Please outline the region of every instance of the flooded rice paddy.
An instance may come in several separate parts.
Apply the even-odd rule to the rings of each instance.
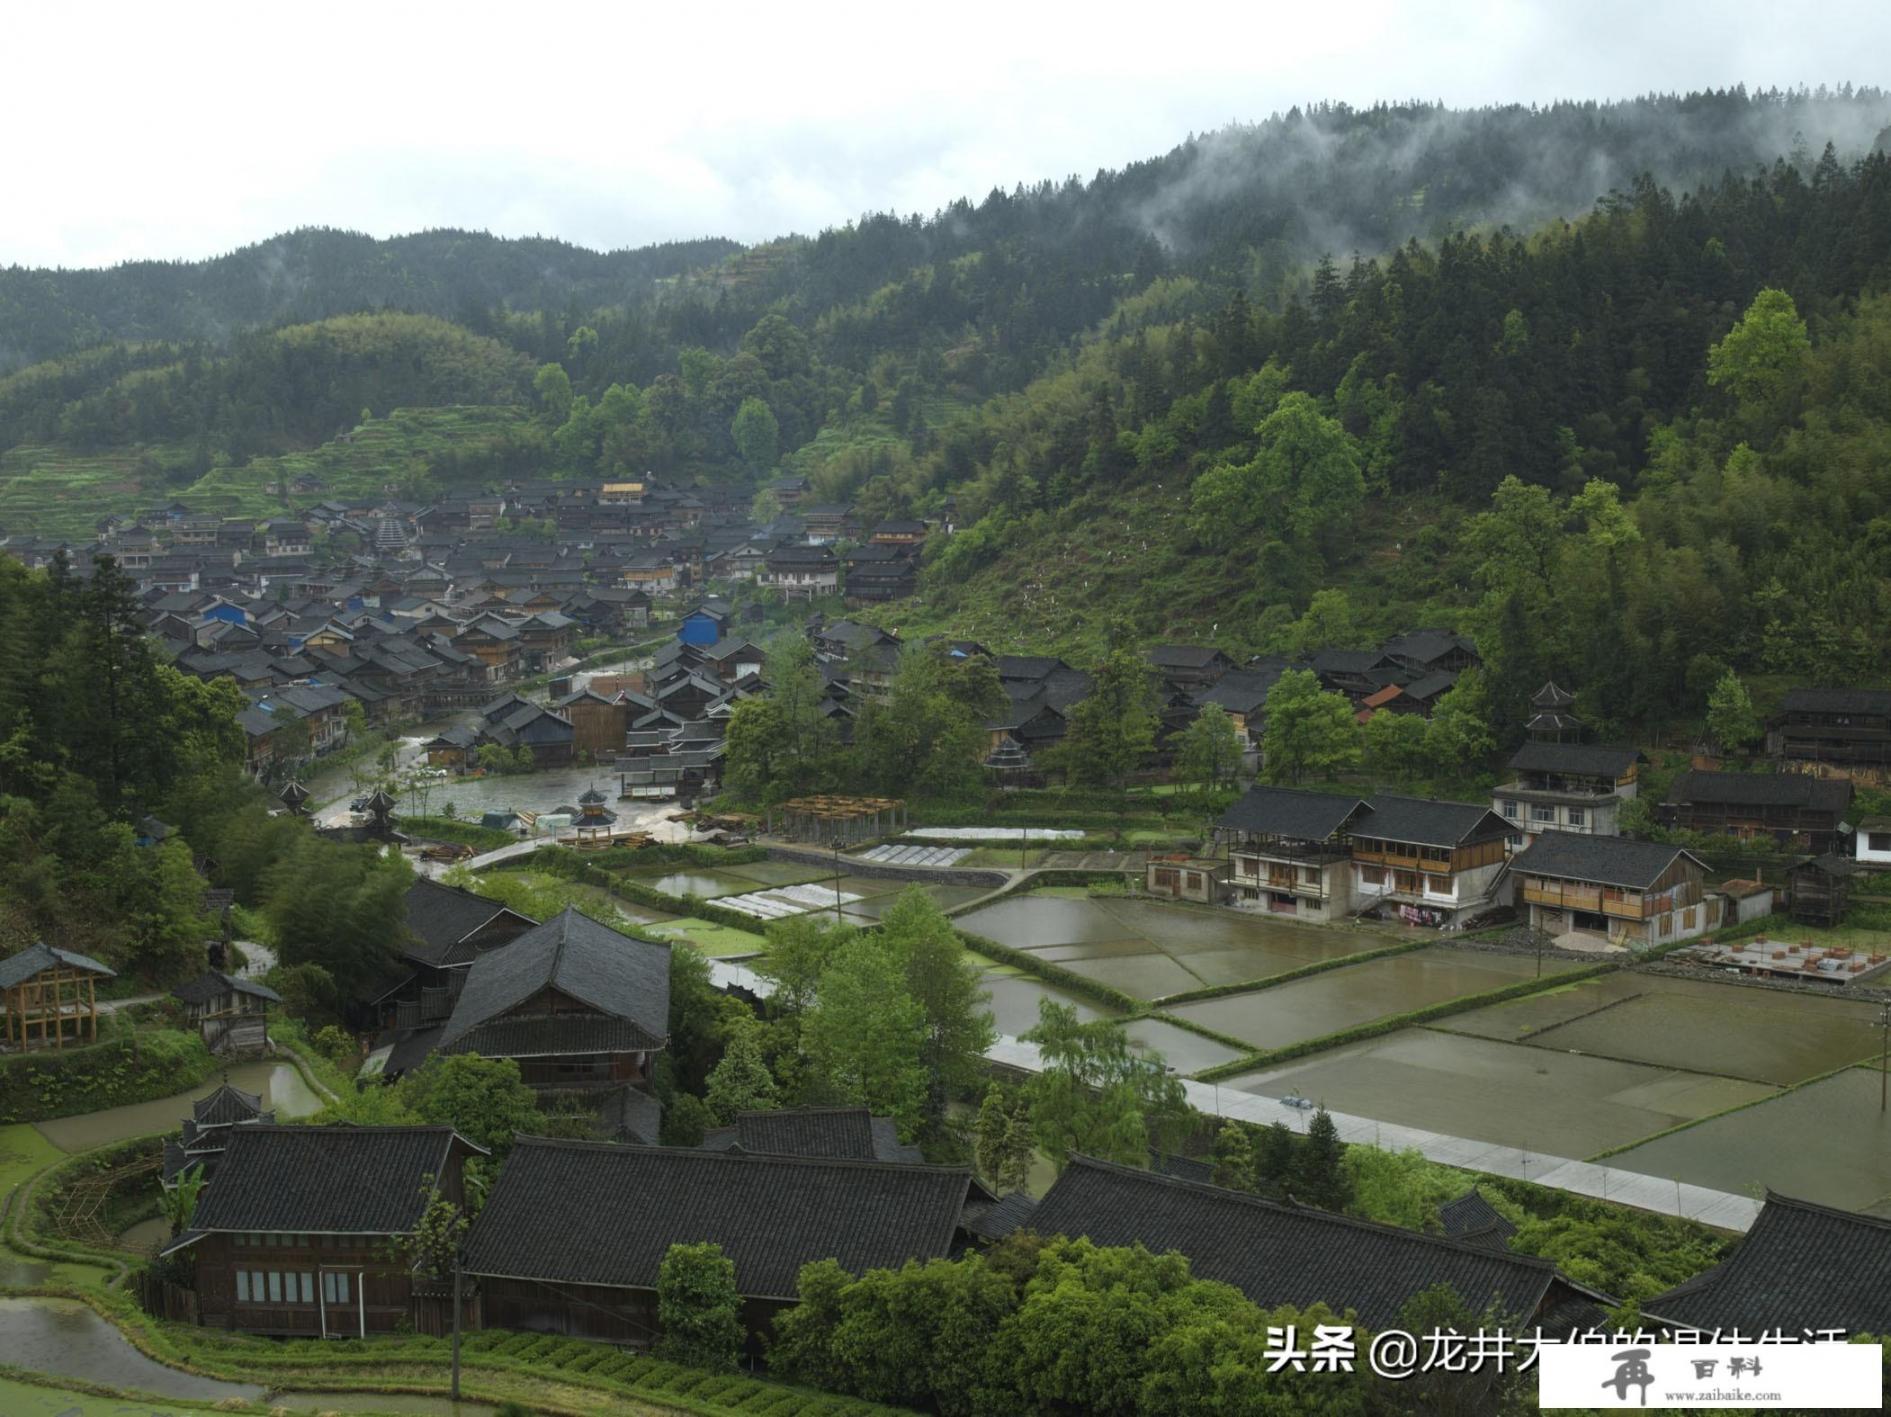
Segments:
[[[1033,952],[1077,973],[1145,999],[1269,977],[1305,966],[1392,944],[1395,937],[1365,930],[1308,926],[1257,915],[1150,900],[1032,894],[1005,899],[958,917],[957,923],[970,933]]]
[[[305,1116],[319,1110],[322,1104],[292,1064],[261,1062],[238,1065],[191,1090],[168,1098],[33,1124],[44,1137],[66,1152],[75,1152],[139,1136],[176,1130],[190,1109],[190,1103],[216,1090],[225,1079],[241,1090],[262,1096],[264,1109],[274,1110],[281,1119]]]
[[[1518,1045],[1423,1028],[1411,1028],[1225,1080],[1222,1085],[1273,1098],[1297,1092],[1336,1111],[1578,1160],[1729,1108],[1775,1095],[1776,1089],[1756,1083]]]
[[[682,870],[663,868],[629,872],[625,877],[667,894],[727,902],[739,897],[760,895],[769,903],[768,912],[774,912],[787,903],[802,907],[794,913],[836,913],[836,883],[833,873],[793,862],[766,861],[737,866]],[[913,881],[844,875],[838,880],[840,921],[858,926],[875,924]],[[944,909],[952,909],[988,893],[988,887],[923,884],[919,887]],[[755,929],[762,929],[770,915],[758,909]]]
[[[169,1368],[143,1355],[113,1326],[79,1301],[44,1298],[0,1298],[0,1350],[7,1362],[21,1368],[169,1397],[218,1402],[232,1398],[255,1400],[265,1393],[261,1386],[218,1381]]]
[[[1891,1117],[1880,1111],[1880,1076],[1875,1066],[1850,1069],[1758,1105],[1646,1143],[1610,1158],[1610,1166],[1755,1197],[1770,1189],[1795,1198],[1845,1209],[1891,1215]]]
[[[1781,1085],[1794,1084],[1876,1055],[1884,1039],[1874,1024],[1878,1008],[1868,1002],[1785,992],[1725,982],[1622,972],[1577,982],[1547,994],[1496,1004],[1437,1024],[1451,1031],[1524,1043],[1561,1052],[1576,1052]]]
[[[988,1006],[993,1016],[995,1029],[1001,1035],[1017,1037],[1038,1023],[1040,1001],[1045,999],[1074,1007],[1081,1022],[1105,1016],[1104,1010],[1069,992],[1033,978],[1020,975],[987,973],[981,980],[981,987],[989,992]]]
[[[1366,961],[1265,989],[1175,1006],[1167,1010],[1175,1016],[1241,1040],[1260,1050],[1293,1045],[1384,1018],[1513,984],[1533,977],[1538,966],[1535,958],[1440,944],[1400,955]],[[1546,978],[1581,966],[1570,961],[1544,960],[1542,968]]]

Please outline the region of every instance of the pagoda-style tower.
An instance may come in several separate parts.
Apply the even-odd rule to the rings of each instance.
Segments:
[[[293,816],[302,816],[306,809],[306,803],[310,795],[309,790],[297,780],[292,779],[279,791],[278,798]]]
[[[385,838],[393,836],[392,818],[396,804],[395,799],[383,789],[378,788],[364,803],[364,808],[371,820],[368,830],[374,836]]]
[[[1577,742],[1583,737],[1585,730],[1584,722],[1573,713],[1574,694],[1550,680],[1531,697],[1533,713],[1526,726],[1530,739],[1540,742]]]

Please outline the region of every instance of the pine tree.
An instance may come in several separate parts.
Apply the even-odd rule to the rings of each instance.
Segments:
[[[757,1024],[747,1023],[736,1028],[728,1041],[721,1059],[708,1075],[706,1089],[708,1106],[719,1124],[728,1125],[740,1112],[772,1110],[777,1104],[778,1095],[776,1083],[763,1057]]]
[[[1318,1109],[1310,1122],[1294,1174],[1294,1195],[1304,1203],[1335,1211],[1343,1209],[1350,1197],[1350,1189],[1343,1167],[1343,1148],[1336,1126],[1324,1107]]]
[[[1214,1184],[1231,1189],[1247,1191],[1255,1189],[1256,1159],[1248,1128],[1234,1121],[1226,1121],[1214,1141],[1214,1166],[1212,1178]]]

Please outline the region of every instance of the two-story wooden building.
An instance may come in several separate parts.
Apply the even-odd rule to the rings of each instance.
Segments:
[[[838,593],[840,580],[840,562],[831,546],[784,544],[770,551],[757,579],[759,585],[777,590],[787,599],[812,599]]]
[[[1692,770],[1675,779],[1657,814],[1665,827],[1748,838],[1769,838],[1781,846],[1822,854],[1840,848],[1849,826],[1846,820],[1855,793],[1851,781],[1791,772],[1773,774]]]
[[[463,1164],[468,1157],[486,1154],[448,1127],[282,1126],[259,1124],[232,1127],[213,1180],[199,1198],[190,1229],[172,1239],[162,1254],[191,1254],[201,1324],[268,1335],[355,1337],[410,1330],[414,1313],[412,1268],[397,1247],[423,1217],[430,1187],[455,1204],[464,1204]]]
[[[1796,688],[1786,693],[1779,712],[1768,724],[1767,747],[1770,754],[1790,760],[1876,768],[1891,767],[1891,690],[1840,688]]]
[[[1606,836],[1618,835],[1620,806],[1636,795],[1642,754],[1634,748],[1534,740],[1523,745],[1510,760],[1511,780],[1493,790],[1492,809],[1511,823],[1513,836],[1525,844],[1547,830]]]
[[[1353,900],[1350,825],[1369,811],[1368,803],[1356,797],[1258,785],[1245,792],[1216,823],[1216,836],[1228,849],[1230,869],[1228,880],[1233,902],[1315,922],[1340,919],[1351,913]]]
[[[438,1051],[515,1059],[526,1082],[541,1093],[584,1091],[646,1081],[652,1057],[668,1044],[669,947],[633,938],[569,909],[473,961],[438,1043]]]
[[[1368,812],[1350,822],[1355,911],[1377,904],[1409,923],[1442,926],[1455,924],[1501,903],[1497,886],[1506,860],[1510,829],[1504,818],[1479,805],[1380,794],[1371,799]]]
[[[1614,943],[1636,948],[1673,943],[1720,927],[1723,901],[1705,890],[1706,864],[1691,853],[1672,845],[1548,830],[1511,860],[1508,870],[1514,878],[1515,902],[1529,925],[1554,937],[1578,930],[1604,936]]]

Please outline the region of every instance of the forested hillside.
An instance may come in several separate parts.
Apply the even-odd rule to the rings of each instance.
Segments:
[[[1206,136],[1121,171],[959,202],[929,219],[888,215],[747,250],[714,242],[608,255],[445,232],[390,242],[303,232],[204,265],[0,274],[0,351],[46,359],[0,379],[0,529],[81,534],[98,514],[174,495],[210,509],[295,501],[285,471],[308,470],[338,486],[393,484],[415,497],[512,476],[592,477],[626,470],[752,486],[780,470],[808,475],[819,500],[856,502],[864,520],[952,511],[960,533],[934,543],[919,599],[886,608],[890,624],[957,629],[1003,646],[1095,649],[1111,634],[1204,636],[1245,651],[1343,646],[1414,622],[1452,622],[1479,635],[1504,716],[1533,677],[1553,669],[1581,682],[1595,717],[1652,724],[1693,713],[1721,667],[1804,678],[1879,679],[1891,669],[1869,627],[1891,604],[1883,550],[1891,541],[1891,297],[1891,105],[1881,92],[1720,94],[1465,112],[1416,105],[1310,108]]]

